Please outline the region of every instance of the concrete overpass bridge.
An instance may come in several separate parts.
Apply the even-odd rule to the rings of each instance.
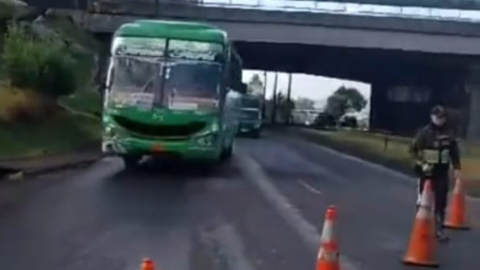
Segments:
[[[292,1],[282,8],[256,9],[242,7],[230,2],[227,6],[194,3],[142,0],[122,0],[117,9],[103,10],[97,3],[95,12],[67,9],[55,9],[50,14],[67,14],[108,43],[114,30],[123,23],[147,17],[201,21],[208,22],[228,31],[244,61],[245,68],[313,74],[368,82],[372,84],[371,127],[402,132],[411,132],[428,119],[428,110],[433,104],[441,103],[458,109],[464,120],[463,131],[473,137],[480,137],[480,122],[473,117],[480,106],[480,92],[477,88],[475,67],[480,55],[480,27],[475,16],[470,16],[464,11],[457,12],[457,17],[442,18],[429,12],[430,16],[401,14],[390,17],[385,14],[348,14],[340,12],[316,12],[297,1]],[[94,6],[87,3],[86,7],[92,10]]]

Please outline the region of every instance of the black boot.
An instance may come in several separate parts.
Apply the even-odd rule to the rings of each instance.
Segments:
[[[448,242],[449,240],[449,238],[445,233],[442,216],[441,217],[437,215],[436,218],[436,237],[439,242]]]

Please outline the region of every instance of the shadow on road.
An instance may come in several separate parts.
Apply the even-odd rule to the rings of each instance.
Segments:
[[[196,162],[155,160],[149,160],[134,170],[123,170],[102,182],[95,195],[97,202],[91,205],[101,205],[101,209],[98,209],[102,217],[119,222],[153,224],[160,227],[175,224],[184,224],[185,219],[194,218],[210,211],[210,206],[212,197],[218,196],[217,192],[223,185],[218,182],[218,178],[229,178],[226,182],[230,182],[231,177],[239,174],[229,163],[223,164],[217,168],[209,168],[204,164]]]
[[[178,159],[166,158],[151,158],[140,164],[136,169],[130,170],[124,170],[123,173],[132,175],[141,174],[164,176],[167,178],[185,177],[194,178],[194,179],[199,178],[212,177],[219,173],[221,173],[231,169],[229,163],[217,164],[198,161],[190,161]]]
[[[206,162],[190,161],[171,159],[160,159],[150,159],[141,163],[136,169],[124,169],[110,179],[113,183],[132,183],[132,185],[144,187],[147,186],[160,186],[164,188],[181,188],[188,183],[205,181],[210,178],[230,178],[238,175],[238,171],[229,161],[222,164],[210,164]]]

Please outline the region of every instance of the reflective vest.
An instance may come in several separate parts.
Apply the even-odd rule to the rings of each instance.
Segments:
[[[451,139],[449,135],[444,135],[442,134],[433,139],[432,144],[427,147],[421,151],[421,155],[425,161],[431,164],[450,164],[450,147]]]

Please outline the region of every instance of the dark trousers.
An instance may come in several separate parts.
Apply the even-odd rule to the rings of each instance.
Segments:
[[[439,224],[443,224],[445,218],[445,214],[448,201],[449,182],[449,178],[448,171],[445,172],[437,173],[432,176],[428,177],[422,176],[419,179],[418,187],[419,197],[422,193],[424,188],[425,181],[428,179],[431,181],[432,189],[434,193],[435,202],[434,205],[435,211],[435,215]]]

